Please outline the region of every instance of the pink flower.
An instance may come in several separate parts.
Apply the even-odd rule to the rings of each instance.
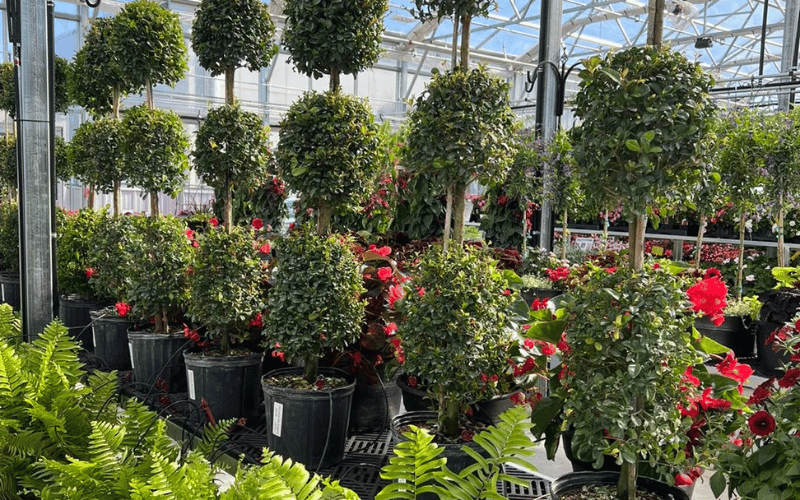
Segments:
[[[267,242],[266,242],[259,248],[259,252],[262,254],[266,255],[270,253],[271,247],[270,249],[270,244]]]
[[[129,304],[122,302],[117,302],[115,305],[115,309],[119,317],[126,317],[129,312],[130,312],[132,308]]]
[[[388,336],[392,336],[396,333],[398,328],[396,323],[393,322],[387,323],[384,328],[384,333]]]
[[[424,287],[420,287],[417,291],[418,295],[421,297],[423,297],[425,295],[426,291]]]
[[[377,270],[377,272],[378,278],[382,281],[387,281],[392,277],[393,273],[393,271],[391,267],[382,267]]]
[[[195,236],[195,232],[191,229],[187,229],[185,232],[185,234],[189,240],[193,240]]]
[[[368,250],[373,252],[379,255],[384,257],[388,256],[391,252],[391,248],[389,246],[385,246],[378,248],[376,245],[373,244],[369,245]]]
[[[87,279],[90,279],[94,277],[97,273],[93,268],[89,267],[90,268],[86,268],[85,273]]]
[[[251,225],[254,229],[259,230],[263,228],[264,226],[263,222],[261,218],[254,218],[251,223]]]
[[[399,284],[394,284],[396,285],[391,286],[389,290],[389,298],[388,296],[389,303],[389,307],[393,308],[396,301],[400,300],[404,297],[405,293],[403,286]]]
[[[209,219],[209,222],[212,227],[217,227],[219,224],[219,222],[217,218],[215,217],[211,217],[213,218]]]

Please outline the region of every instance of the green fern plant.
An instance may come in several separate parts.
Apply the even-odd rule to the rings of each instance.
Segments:
[[[475,436],[474,440],[483,449],[485,456],[466,446],[461,449],[474,459],[475,463],[456,475],[446,467],[446,459],[439,456],[442,451],[433,441],[432,436],[426,431],[411,425],[412,431],[403,435],[409,440],[398,443],[395,449],[395,455],[381,471],[381,478],[392,481],[378,493],[375,500],[415,499],[421,493],[434,493],[440,498],[467,500],[492,499],[504,500],[497,490],[497,481],[504,481],[525,486],[521,479],[503,473],[503,464],[513,464],[531,471],[534,467],[526,460],[534,456],[534,444],[525,432],[532,426],[525,406],[516,406],[503,413],[498,424]]]

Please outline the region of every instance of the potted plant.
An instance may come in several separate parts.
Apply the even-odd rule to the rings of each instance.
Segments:
[[[756,324],[756,342],[760,368],[766,375],[778,375],[789,358],[782,351],[779,341],[785,341],[791,330],[784,330],[784,325],[792,319],[800,308],[800,269],[792,267],[775,267],[771,271],[773,277],[777,283],[774,289],[759,294],[759,300],[762,304],[759,315],[759,320]]]
[[[396,349],[405,373],[415,376],[425,383],[432,398],[436,403],[437,432],[450,444],[466,436],[470,438],[475,429],[463,428],[463,413],[470,403],[491,398],[495,394],[489,381],[497,379],[509,369],[509,353],[518,342],[508,310],[514,298],[509,283],[514,271],[499,271],[495,262],[479,249],[453,247],[446,253],[438,246],[430,248],[420,259],[418,266],[411,273],[411,279],[392,293],[401,297],[393,302],[398,314]],[[412,412],[394,418],[393,427],[431,419],[431,413],[416,414]],[[458,446],[449,460],[458,460]],[[460,459],[461,467],[467,466],[465,460]]]
[[[723,311],[724,321],[718,325],[714,325],[710,318],[704,316],[695,319],[694,327],[704,335],[709,337],[732,350],[737,358],[751,357],[754,355],[755,337],[752,326],[759,316],[761,304],[757,297],[745,297],[740,300],[728,297],[726,306]]]
[[[777,340],[777,347],[782,350],[787,361],[784,373],[778,377],[770,377],[754,389],[747,402],[749,406],[739,428],[731,434],[729,441],[721,449],[717,470],[710,482],[713,493],[719,497],[727,487],[729,495],[746,500],[755,500],[761,498],[797,498],[800,493],[795,457],[800,453],[800,439],[797,435],[797,422],[800,402],[798,381],[800,377],[798,349],[800,322],[797,317],[793,317],[782,326],[789,332],[784,340]]]
[[[20,266],[19,232],[19,212],[17,203],[4,202],[0,206],[0,292],[2,292],[2,302],[9,304],[16,311],[20,311],[20,287],[19,270]]]
[[[109,297],[95,296],[95,290],[89,282],[95,271],[89,264],[89,253],[95,242],[96,233],[99,222],[106,214],[86,208],[74,213],[59,211],[56,225],[57,239],[57,249],[56,256],[59,292],[59,317],[71,334],[75,338],[89,351],[93,350],[93,341],[91,333],[91,322],[90,311],[98,309],[108,301]]]
[[[364,316],[364,301],[359,298],[364,291],[360,265],[350,250],[347,238],[339,236],[321,236],[314,233],[309,225],[292,231],[286,239],[276,242],[277,263],[273,275],[274,282],[267,295],[267,314],[264,320],[264,334],[270,346],[274,346],[288,359],[301,363],[303,367],[280,369],[267,373],[262,379],[267,417],[268,447],[275,452],[301,462],[310,468],[325,468],[342,461],[355,379],[339,369],[319,368],[319,362],[327,350],[341,351],[358,341]]]
[[[548,275],[548,270],[561,267],[561,261],[559,261],[554,253],[540,247],[535,247],[530,249],[523,259],[522,264],[518,272],[522,280],[520,293],[528,304],[532,303],[535,298],[551,298],[561,293],[556,283]]]
[[[132,308],[131,313],[150,327],[139,331],[129,330],[128,337],[134,381],[150,387],[163,379],[171,392],[187,392],[185,365],[182,352],[190,347],[191,341],[186,339],[181,325],[190,291],[189,277],[193,254],[193,244],[184,222],[173,216],[158,217],[141,217],[129,245],[128,279],[129,283],[127,297]]]
[[[717,275],[700,280],[684,291],[684,281],[664,266],[646,264],[643,270],[633,270],[628,267],[606,268],[589,264],[579,286],[558,298],[559,308],[554,312],[546,309],[531,312],[532,321],[525,332],[528,337],[558,343],[560,364],[549,371],[550,394],[533,408],[534,436],[546,436],[548,456],[552,457],[561,435],[569,431],[570,456],[574,456],[598,469],[610,462],[625,471],[628,462],[648,468],[646,475],[685,486],[688,470],[693,472],[709,458],[709,440],[728,437],[722,429],[729,423],[743,403],[739,391],[753,370],[729,357],[715,369],[704,364],[710,353],[723,353],[726,349],[692,331],[694,312],[702,313],[721,322],[727,288]],[[614,499],[632,499],[624,487],[614,486]],[[583,480],[580,476],[564,476],[565,484]],[[676,498],[685,498],[680,491],[672,491]],[[619,483],[618,471],[611,484]]]

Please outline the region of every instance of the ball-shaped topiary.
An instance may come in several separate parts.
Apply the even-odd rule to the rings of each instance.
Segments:
[[[78,128],[69,144],[69,159],[76,177],[84,184],[104,193],[110,192],[114,187],[116,182],[122,181],[124,177],[121,148],[121,126],[119,120],[108,118],[103,118],[93,121],[88,121],[81,124]]]

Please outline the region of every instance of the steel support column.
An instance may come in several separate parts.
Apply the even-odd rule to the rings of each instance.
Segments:
[[[798,22],[800,14],[800,0],[786,0],[785,9],[783,39],[783,48],[781,54],[781,73],[793,75],[784,79],[789,82],[797,77],[798,46]],[[789,108],[790,102],[790,94],[782,94],[778,96],[779,108],[785,110]]]

